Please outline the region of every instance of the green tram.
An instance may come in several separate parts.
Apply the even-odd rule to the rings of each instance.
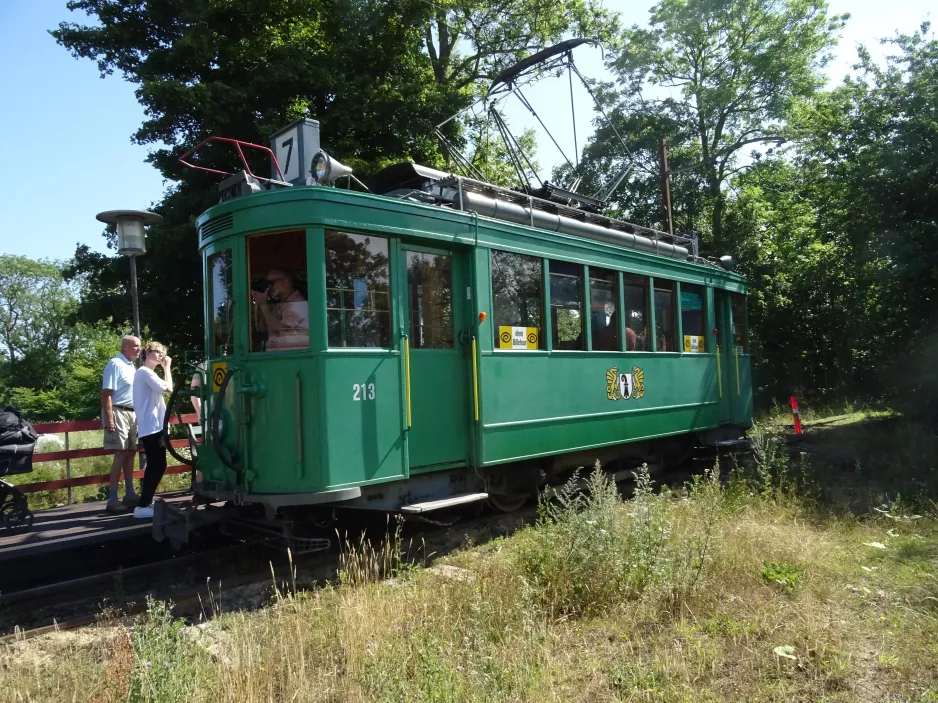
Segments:
[[[268,519],[302,506],[344,507],[416,514],[482,500],[509,511],[572,468],[600,461],[612,470],[677,459],[695,445],[735,439],[751,424],[753,406],[745,308],[746,279],[665,239],[664,233],[411,164],[396,164],[375,176],[371,193],[303,183],[264,190],[245,172],[236,175],[244,193],[210,208],[196,221],[204,269],[206,374],[200,390],[205,442],[199,451],[194,489],[197,501],[263,505]],[[165,503],[157,509],[158,534],[180,518]],[[329,158],[319,151],[311,173],[322,175]]]

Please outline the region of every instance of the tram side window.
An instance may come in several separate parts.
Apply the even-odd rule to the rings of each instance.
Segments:
[[[554,350],[585,350],[583,316],[583,266],[557,261],[549,261],[550,303],[552,330],[552,345]]]
[[[212,303],[210,330],[210,356],[218,356],[228,354],[233,343],[232,307],[233,303],[232,278],[232,257],[231,250],[224,250],[209,256],[208,265],[210,279],[210,293],[209,297]]]
[[[617,351],[619,347],[619,316],[617,308],[617,272],[591,267],[589,271],[590,299],[590,323],[592,339],[592,351]]]
[[[305,230],[255,235],[248,238],[248,272],[251,297],[251,351],[280,351],[306,349],[309,345],[309,315],[307,298],[306,243]]]
[[[625,273],[623,280],[623,287],[625,308],[626,338],[626,351],[648,351],[647,332],[647,307],[648,279],[642,276]]]
[[[683,351],[691,353],[705,353],[706,299],[706,291],[703,286],[682,283],[680,299],[683,341]]]
[[[534,257],[494,250],[491,258],[492,276],[494,344],[496,349],[541,349],[545,346],[541,333],[544,306],[542,260]]]
[[[735,293],[730,294],[732,310],[734,344],[744,354],[749,354],[748,341],[748,331],[746,313],[746,299],[744,295]]]
[[[326,282],[328,341],[329,347],[351,347],[388,348],[392,346],[391,335],[389,264],[389,247],[387,238],[326,230],[325,236]]]
[[[677,351],[675,344],[675,315],[674,282],[655,278],[654,283],[654,296],[657,352],[670,352]]]

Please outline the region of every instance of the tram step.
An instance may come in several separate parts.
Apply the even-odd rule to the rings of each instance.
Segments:
[[[456,495],[445,499],[424,502],[401,506],[400,512],[407,514],[416,514],[434,511],[485,500],[488,498],[488,493],[473,493]]]

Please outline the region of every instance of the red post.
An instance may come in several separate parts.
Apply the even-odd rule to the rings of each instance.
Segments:
[[[794,424],[795,432],[796,435],[801,435],[802,431],[798,405],[796,397],[793,394],[790,398],[792,412]]]

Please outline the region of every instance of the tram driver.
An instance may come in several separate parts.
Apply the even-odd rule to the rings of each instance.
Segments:
[[[256,307],[255,324],[259,331],[267,333],[266,350],[306,349],[309,345],[308,301],[295,286],[293,277],[288,271],[280,269],[271,269],[267,276],[267,287],[265,291],[251,290]]]

